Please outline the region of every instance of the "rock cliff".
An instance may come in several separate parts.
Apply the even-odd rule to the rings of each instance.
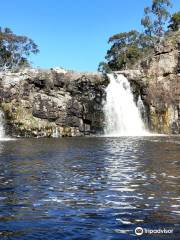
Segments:
[[[68,136],[79,136],[89,134],[97,133],[102,131],[103,121],[102,103],[105,96],[104,89],[109,82],[99,74],[86,74],[69,71],[57,68],[48,70],[28,69],[16,73],[10,72],[0,73],[0,106],[4,112],[6,117],[6,132],[13,136],[28,136],[45,137]]]
[[[156,46],[153,53],[149,56],[142,60],[131,70],[118,71],[127,77],[131,83],[135,98],[135,101],[140,94],[145,106],[148,118],[148,125],[151,130],[155,132],[169,134],[180,134],[180,31],[178,31],[165,37],[165,38],[160,44]]]

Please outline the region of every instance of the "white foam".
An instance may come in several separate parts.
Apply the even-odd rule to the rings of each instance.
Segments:
[[[141,116],[140,112],[133,99],[133,95],[131,91],[130,84],[127,79],[127,78],[120,74],[116,75],[112,74],[108,74],[110,82],[106,90],[106,102],[104,106],[105,120],[106,124],[105,129],[105,135],[110,137],[129,136],[152,136],[152,134],[147,131],[143,122]]]

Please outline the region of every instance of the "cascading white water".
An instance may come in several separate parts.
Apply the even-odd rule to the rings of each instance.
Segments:
[[[130,85],[126,77],[122,75],[108,74],[110,82],[106,90],[106,102],[104,106],[105,120],[106,125],[105,128],[105,135],[114,136],[140,136],[147,135],[144,124],[141,118],[140,113],[133,99],[133,95],[131,91]]]
[[[57,127],[56,126],[53,130],[52,138],[53,136],[53,138],[57,138],[61,135],[60,134]]]
[[[148,126],[148,118],[147,114],[146,109],[140,95],[139,95],[137,103],[137,106],[139,110],[141,118],[142,118],[146,126],[147,124]]]
[[[5,134],[4,125],[4,114],[0,109],[0,139],[4,138]]]

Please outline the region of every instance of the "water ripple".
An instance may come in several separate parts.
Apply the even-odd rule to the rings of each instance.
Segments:
[[[179,179],[179,166],[180,153],[177,139],[161,137],[139,138],[126,137],[121,138],[87,138],[65,139],[27,139],[0,143],[0,209],[0,233],[3,238],[15,240],[24,239],[128,239],[134,239],[134,229],[138,226],[150,227],[153,223],[156,228],[168,226],[179,229],[180,216]],[[171,239],[176,239],[175,233]]]

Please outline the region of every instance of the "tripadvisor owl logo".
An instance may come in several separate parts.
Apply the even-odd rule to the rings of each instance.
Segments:
[[[162,229],[149,229],[145,228],[143,229],[142,227],[138,227],[136,228],[135,229],[135,234],[139,236],[143,234],[173,234],[173,231],[175,230],[171,229],[164,228]]]
[[[143,234],[143,228],[139,227],[138,226],[135,230],[135,234],[139,236]]]

